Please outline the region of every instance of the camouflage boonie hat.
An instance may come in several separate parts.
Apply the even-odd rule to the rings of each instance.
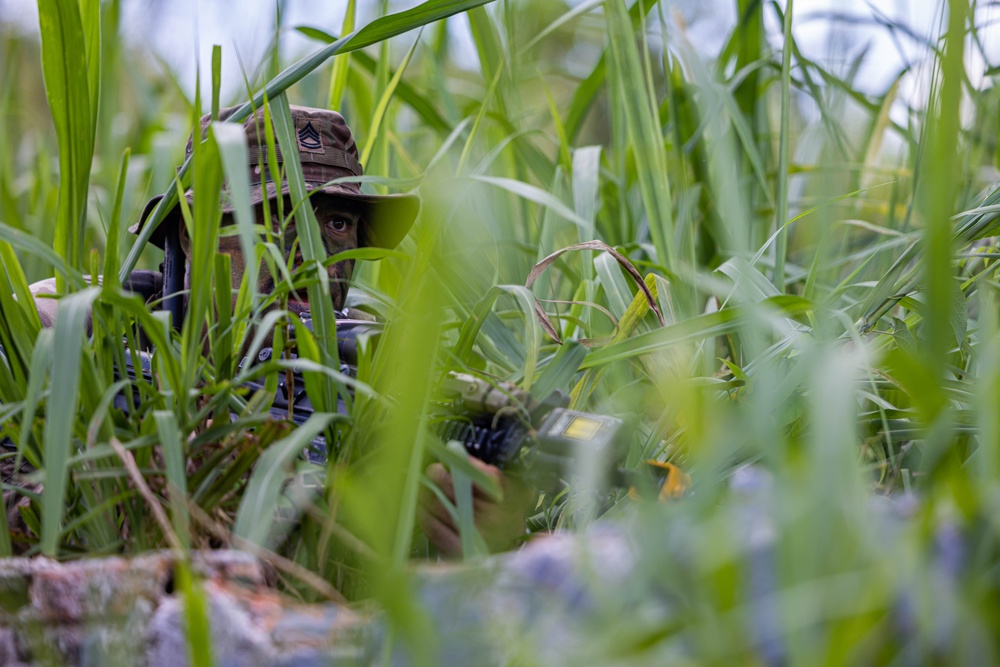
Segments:
[[[359,228],[358,245],[391,249],[399,243],[409,230],[419,210],[419,198],[413,195],[373,195],[362,193],[358,183],[329,183],[336,179],[364,175],[358,156],[358,150],[350,130],[341,114],[329,110],[296,106],[290,106],[305,184],[309,193],[317,191],[361,205],[366,209],[366,223]],[[249,150],[249,171],[251,190],[251,204],[256,205],[265,199],[272,200],[289,192],[287,180],[279,187],[272,181],[267,164],[267,151],[262,108],[243,122]],[[135,235],[164,195],[158,195],[148,201],[138,222],[129,229]],[[168,217],[152,235],[151,242],[158,247],[163,248],[166,225],[178,223]],[[219,111],[220,121],[228,118],[237,108],[233,107]],[[228,198],[224,196],[222,210],[230,214],[234,209]],[[200,119],[203,134],[211,120],[210,114]],[[186,146],[186,159],[193,153],[193,134]],[[186,197],[190,203],[193,199],[192,190],[187,190]],[[276,147],[278,162],[282,162],[280,149]]]

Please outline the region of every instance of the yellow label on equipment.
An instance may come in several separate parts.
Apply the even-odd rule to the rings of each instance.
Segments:
[[[590,440],[596,435],[601,426],[601,422],[597,420],[589,419],[577,416],[570,423],[563,433],[567,437],[579,440]]]

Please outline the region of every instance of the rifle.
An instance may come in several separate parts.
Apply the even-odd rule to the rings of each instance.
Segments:
[[[502,469],[527,476],[534,487],[552,489],[558,485],[580,456],[597,456],[603,461],[611,484],[637,493],[636,489],[654,489],[661,500],[683,496],[691,479],[673,464],[647,460],[639,470],[628,470],[618,465],[626,449],[630,431],[622,420],[611,416],[568,409],[568,398],[558,390],[540,400],[511,383],[492,383],[470,374],[451,371],[442,378],[431,421],[434,432],[445,442],[458,441],[469,455]],[[302,425],[314,412],[301,372],[279,373],[278,386],[269,411],[273,418]],[[383,331],[383,323],[347,317],[344,312],[337,312],[337,344],[342,374],[356,376],[359,339],[366,338],[375,342]],[[320,435],[310,445],[306,455],[313,463],[324,464],[327,457],[326,439]],[[137,354],[141,364],[141,373],[148,381],[152,378],[149,352]],[[272,348],[262,348],[257,355],[257,362],[266,363],[274,357]],[[243,386],[252,392],[266,390],[264,381],[250,381]],[[134,380],[136,375],[131,354],[127,354],[127,376]],[[129,409],[127,397],[119,395],[114,403],[121,409]],[[303,314],[302,322],[311,330],[311,320]],[[250,360],[244,357],[241,367]]]
[[[629,470],[618,465],[625,452],[631,432],[623,420],[611,416],[568,409],[568,397],[557,389],[540,401],[511,383],[492,383],[469,374],[450,372],[442,382],[442,394],[446,400],[437,404],[440,411],[434,429],[443,440],[460,442],[469,454],[487,463],[526,474],[536,488],[555,490],[581,457],[595,457],[602,463],[611,486],[629,488],[632,495],[638,495],[638,489],[655,489],[662,500],[683,496],[691,480],[673,464],[649,460],[638,470]]]

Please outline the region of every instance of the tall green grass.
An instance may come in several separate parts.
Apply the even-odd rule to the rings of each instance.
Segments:
[[[665,3],[430,0],[411,10],[370,20],[355,4],[338,26],[295,26],[316,48],[295,63],[270,62],[272,75],[237,99],[236,123],[263,105],[274,122],[268,148],[289,144],[288,102],[326,99],[344,111],[367,158],[366,189],[417,191],[423,199],[422,217],[397,252],[353,251],[359,263],[351,299],[391,322],[381,344],[362,355],[356,380],[337,372],[332,311],[316,311],[313,334],[274,313],[262,316],[253,278],[243,281],[232,313],[227,263],[215,253],[220,217],[217,197],[202,197],[184,214],[193,233],[191,311],[180,334],[120,286],[135,266],[155,266],[160,258],[124,230],[149,194],[168,193],[151,220],[156,225],[185,188],[214,193],[225,178],[235,196],[240,243],[284,279],[272,300],[280,305],[294,285],[321,300],[324,254],[312,231],[300,237],[308,268],[290,276],[275,245],[256,237],[247,200],[243,147],[232,123],[215,123],[187,165],[179,164],[184,132],[211,103],[182,98],[178,81],[132,57],[121,38],[119,4],[42,0],[39,36],[0,32],[0,256],[0,433],[17,445],[9,463],[28,463],[44,491],[6,481],[3,489],[25,499],[0,551],[63,557],[235,544],[278,563],[284,590],[305,599],[377,597],[396,637],[420,663],[435,664],[435,634],[408,594],[409,560],[430,552],[414,529],[423,469],[434,458],[481,485],[489,480],[428,434],[438,380],[449,369],[570,395],[576,407],[622,415],[638,425],[626,459],[634,467],[649,458],[679,461],[694,478],[692,496],[667,506],[638,504],[610,489],[596,508],[582,481],[561,496],[540,498],[529,524],[535,529],[581,529],[603,513],[634,516],[641,563],[635,589],[669,593],[670,609],[622,610],[610,595],[578,656],[607,665],[673,659],[725,663],[781,658],[795,663],[995,662],[998,488],[996,232],[996,69],[972,73],[965,57],[991,34],[979,6],[945,2],[920,63],[875,95],[856,82],[865,53],[841,69],[808,59],[793,40],[800,5],[734,0],[738,20],[715,58],[698,51]],[[271,395],[248,395],[239,387],[253,377],[274,386],[288,368],[302,370],[320,414],[299,430],[264,419]],[[125,383],[143,399],[130,415],[108,407],[124,386],[111,371],[133,347],[137,323],[155,344],[154,380]],[[66,296],[54,331],[42,331],[28,302],[27,283],[54,274]],[[473,70],[439,20],[465,11],[476,51]],[[238,365],[270,332],[299,357]],[[296,453],[320,431],[332,445],[326,469],[305,463]],[[159,524],[122,461],[131,458],[171,521]],[[879,496],[904,506],[914,505],[888,540]],[[751,495],[730,480],[749,463],[771,482]],[[927,99],[900,97],[901,83],[931,71]],[[315,232],[309,206],[278,212]],[[457,507],[465,541],[473,549],[466,507]],[[288,165],[293,197],[304,195],[294,163]],[[767,550],[744,527],[766,525]],[[942,565],[948,545],[956,545],[960,566]],[[108,131],[113,115],[128,119],[118,134]],[[93,310],[93,337],[83,334],[86,310]],[[218,61],[200,73],[217,82]],[[333,416],[338,395],[349,409]],[[104,273],[99,287],[83,278]]]

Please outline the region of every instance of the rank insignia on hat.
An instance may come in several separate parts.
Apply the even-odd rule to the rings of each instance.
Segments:
[[[323,150],[323,145],[319,132],[314,127],[310,121],[305,126],[300,129],[298,133],[298,142],[301,149],[310,151]]]

